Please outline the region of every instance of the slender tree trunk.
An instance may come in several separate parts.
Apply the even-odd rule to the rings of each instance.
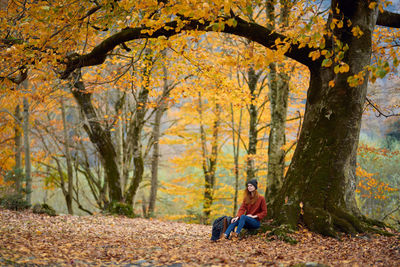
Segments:
[[[137,124],[133,132],[133,135],[131,136],[133,144],[133,155],[134,171],[132,181],[130,185],[126,194],[126,202],[130,204],[133,204],[135,196],[139,187],[139,185],[143,178],[144,168],[144,161],[142,153],[141,134],[142,128],[143,127]]]
[[[29,105],[28,101],[26,97],[24,97],[23,100],[24,114],[23,123],[24,139],[25,161],[25,172],[26,188],[25,186],[26,194],[26,200],[29,206],[30,204],[31,206],[32,183],[31,174],[31,168],[30,147],[30,136],[29,131],[30,133],[29,120]]]
[[[251,97],[251,102],[249,106],[249,114],[250,118],[249,125],[249,143],[248,148],[247,167],[246,171],[248,180],[256,178],[255,160],[255,156],[257,152],[258,132],[257,127],[258,121],[258,113],[257,106],[254,102],[257,98],[256,94],[257,82],[259,76],[255,72],[254,68],[250,67],[248,71],[248,85]]]
[[[116,94],[117,100],[114,106],[115,113],[118,117],[116,128],[116,143],[117,147],[116,148],[118,160],[118,164],[120,177],[120,186],[123,198],[125,194],[126,178],[124,174],[126,171],[127,165],[126,167],[124,156],[124,114],[123,110],[125,105],[126,97],[126,92],[122,93],[117,89]]]
[[[143,192],[142,197],[142,210],[143,216],[144,218],[148,218],[149,216],[147,206],[147,202],[148,202],[145,195],[145,192]]]
[[[164,75],[163,82],[163,93],[161,101],[159,106],[156,111],[154,122],[152,137],[154,143],[153,146],[153,151],[151,165],[151,186],[149,203],[148,214],[151,218],[154,216],[155,206],[157,197],[158,181],[158,168],[160,155],[159,146],[160,133],[161,119],[167,107],[166,103],[166,99],[169,95],[168,76],[168,72],[166,67],[164,63],[163,68]],[[165,49],[163,53],[164,57],[166,54]]]
[[[108,202],[107,197],[105,193],[105,186],[102,182],[102,175],[97,175],[93,173],[93,168],[91,168],[89,161],[89,156],[86,148],[81,139],[78,144],[80,152],[82,156],[79,161],[77,168],[77,170],[84,175],[88,184],[91,193],[96,202],[99,209],[104,210]],[[78,131],[77,136],[82,135]]]
[[[130,185],[127,191],[126,196],[126,202],[133,205],[135,196],[139,187],[139,185],[143,178],[144,168],[144,161],[142,151],[141,134],[143,126],[144,111],[138,109],[137,112],[140,113],[136,115],[135,121],[133,127],[132,135],[128,136],[130,137],[132,142],[133,158],[134,168],[133,177]]]
[[[284,71],[284,64],[271,63],[269,67],[270,71],[269,77],[271,120],[268,150],[268,167],[267,184],[265,194],[265,198],[268,205],[272,204],[274,199],[282,185],[284,176],[285,158],[285,151],[283,147],[285,144],[285,132],[289,90],[289,82],[290,78]],[[285,27],[288,26],[288,0],[280,0],[281,4],[280,25]],[[270,23],[270,28],[275,29],[274,16],[274,6],[267,5],[267,12]],[[271,211],[269,216],[273,216],[272,211]]]
[[[237,132],[237,137],[238,135],[237,142],[235,136],[236,135],[235,131],[234,116],[233,105],[231,104],[232,125],[232,136],[233,144],[234,164],[234,170],[235,180],[234,187],[235,191],[234,196],[234,203],[232,216],[235,216],[236,213],[238,208],[238,198],[239,178],[239,158],[240,152],[239,154],[241,133],[242,113],[242,107],[240,110],[239,124]]]
[[[154,216],[155,207],[157,195],[158,183],[158,167],[160,154],[159,150],[160,128],[161,120],[163,113],[163,107],[158,107],[157,111],[156,111],[153,129],[153,134],[152,132],[154,144],[153,145],[153,151],[151,163],[151,184],[149,204],[148,213],[150,217]]]
[[[207,212],[206,212],[208,220],[211,212],[211,207],[213,203],[214,199],[214,193],[216,176],[216,172],[218,156],[218,138],[219,134],[220,116],[220,107],[217,103],[215,107],[216,117],[213,124],[213,133],[211,147],[211,156],[209,159],[209,170],[208,172],[209,176],[208,183],[209,187],[205,189],[205,198],[210,201],[205,201],[206,205],[204,208]]]
[[[338,9],[340,14],[333,14],[337,19],[346,18],[353,23],[344,23],[343,28],[335,28],[333,33],[336,38],[349,47],[342,61],[350,66],[349,72],[341,73],[334,73],[334,66],[326,67],[320,67],[320,62],[314,66],[310,66],[311,75],[304,120],[297,147],[283,185],[273,205],[275,217],[278,223],[287,223],[295,227],[301,219],[311,230],[327,235],[336,236],[337,229],[350,233],[362,232],[366,229],[361,222],[360,214],[355,202],[355,190],[356,178],[355,173],[356,157],[362,114],[367,91],[368,72],[364,68],[370,64],[372,42],[371,39],[378,14],[378,10],[369,8],[367,1],[354,1],[334,0],[331,4],[332,10]],[[364,81],[352,88],[348,82],[349,77],[364,71]],[[360,36],[354,36],[351,31],[354,26],[358,26],[364,33]],[[328,49],[332,49],[335,43],[331,41],[328,45]],[[332,80],[336,83],[333,87],[328,84]]]
[[[202,166],[204,177],[204,194],[203,207],[204,221],[207,221],[209,217],[211,204],[212,204],[212,191],[211,193],[210,189],[212,186],[212,181],[210,175],[208,171],[209,169],[209,165],[207,149],[207,141],[203,123],[203,112],[201,94],[200,92],[198,93],[199,97],[199,101],[198,99],[199,104],[198,109],[200,121],[200,137],[201,141],[202,161]]]
[[[73,188],[73,173],[72,160],[70,152],[70,147],[68,133],[67,129],[66,114],[64,100],[62,96],[61,96],[60,100],[61,104],[62,117],[63,127],[63,131],[65,147],[65,153],[67,168],[68,190],[65,191],[66,193],[65,197],[68,211],[69,214],[73,214],[72,200]]]
[[[23,169],[22,168],[22,143],[21,128],[22,116],[20,108],[20,107],[19,103],[16,107],[15,112],[15,118],[18,120],[15,125],[15,165],[14,169],[15,179],[15,188],[17,193],[21,193],[22,185],[21,187],[22,173]]]
[[[277,76],[276,69],[276,64],[271,64],[270,68],[271,80],[276,77],[277,81],[271,81],[270,91],[271,111],[271,120],[268,150],[268,164],[267,187],[265,194],[265,198],[268,205],[272,203],[274,198],[281,187],[283,182],[285,162],[285,151],[283,147],[285,144],[285,130],[286,122],[289,85],[289,78],[286,74],[281,72]]]
[[[120,177],[117,160],[117,154],[112,141],[110,131],[105,129],[101,126],[100,121],[92,104],[91,99],[92,93],[86,91],[85,87],[82,81],[80,81],[80,73],[75,75],[74,80],[74,86],[77,90],[71,90],[80,108],[86,119],[86,123],[84,124],[84,128],[91,141],[95,146],[100,155],[105,172],[106,184],[109,190],[109,194],[110,200],[118,202],[122,201],[122,191],[119,183]]]
[[[204,177],[204,198],[203,207],[204,221],[208,222],[211,212],[211,207],[213,203],[214,198],[215,176],[216,169],[217,165],[218,153],[218,136],[220,120],[220,107],[217,103],[215,109],[216,115],[215,119],[213,123],[213,132],[211,144],[211,152],[209,156],[207,150],[207,145],[206,134],[204,129],[202,112],[202,103],[201,94],[199,91],[199,108],[198,108],[200,120],[200,133],[202,148],[202,165]]]
[[[123,198],[124,196],[124,190],[126,182],[125,179],[124,174],[123,176],[125,166],[124,161],[124,148],[123,144],[124,139],[123,122],[122,120],[118,120],[117,127],[117,144],[118,150],[117,148],[118,154],[118,161],[120,177],[120,185]]]
[[[136,115],[131,125],[130,133],[129,131],[128,136],[131,141],[132,147],[134,170],[133,178],[129,187],[126,195],[126,199],[127,203],[132,204],[134,203],[134,199],[138,189],[139,185],[143,178],[144,168],[144,160],[142,150],[142,130],[144,125],[144,121],[147,109],[146,105],[148,101],[149,88],[150,84],[151,73],[153,66],[153,58],[151,50],[147,49],[145,57],[145,67],[143,71],[144,83],[139,94],[137,103],[136,104]]]

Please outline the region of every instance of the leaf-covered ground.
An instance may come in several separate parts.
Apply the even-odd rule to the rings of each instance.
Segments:
[[[188,224],[167,221],[138,219],[100,215],[80,217],[67,215],[52,217],[34,214],[28,211],[16,212],[0,209],[0,265],[18,265],[22,266],[51,265],[70,266],[105,265],[137,266],[164,265],[230,265],[277,266],[289,266],[294,264],[311,262],[325,264],[331,266],[400,266],[400,234],[393,237],[374,236],[368,237],[343,237],[342,241],[323,237],[301,229],[294,235],[300,242],[294,246],[278,240],[268,242],[262,235],[248,237],[239,241],[221,240],[215,243],[210,242],[211,226]]]

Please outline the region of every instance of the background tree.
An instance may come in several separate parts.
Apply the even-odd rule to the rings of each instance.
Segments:
[[[285,161],[285,152],[283,148],[286,142],[285,133],[285,128],[289,91],[289,84],[290,76],[284,70],[284,64],[277,65],[274,61],[269,66],[269,80],[271,108],[271,121],[269,137],[268,156],[268,169],[267,188],[265,194],[265,198],[268,204],[272,204],[274,199],[282,184],[284,175]],[[276,30],[275,15],[275,9],[276,1],[266,1],[266,10],[268,21],[266,26],[272,30]],[[289,27],[289,1],[280,1],[280,6],[279,27]],[[280,72],[276,72],[278,68]]]

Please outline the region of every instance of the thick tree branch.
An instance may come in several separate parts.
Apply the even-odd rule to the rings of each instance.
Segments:
[[[186,24],[179,29],[177,21],[167,22],[164,27],[157,30],[150,34],[151,28],[144,27],[132,28],[126,28],[106,39],[94,48],[90,53],[82,55],[75,54],[68,56],[65,62],[66,66],[65,70],[61,75],[61,79],[66,79],[75,69],[87,66],[92,66],[102,64],[105,60],[108,53],[113,50],[116,46],[129,41],[145,38],[157,38],[163,36],[167,38],[189,30],[208,31],[216,31],[212,26],[212,22],[201,22],[197,20],[186,19]],[[247,38],[260,44],[267,48],[274,49],[278,48],[275,43],[278,39],[282,41],[288,39],[283,35],[272,31],[258,24],[245,21],[239,17],[235,17],[237,24],[235,27],[226,24],[222,32],[228,33]],[[306,47],[301,48],[296,44],[291,44],[285,55],[307,66],[311,66],[316,63],[311,60],[308,55],[312,50]],[[224,20],[233,19],[230,17],[225,17]]]
[[[389,27],[394,28],[400,28],[400,14],[394,13],[388,11],[384,11],[380,13],[379,14],[377,21],[377,25]]]

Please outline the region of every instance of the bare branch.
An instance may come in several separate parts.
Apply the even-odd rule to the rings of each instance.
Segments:
[[[379,114],[375,116],[378,117],[382,116],[386,118],[396,116],[400,116],[400,114],[394,114],[396,113],[388,114],[384,114],[369,98],[366,98],[366,99],[368,103],[368,105],[372,106],[378,113]]]

